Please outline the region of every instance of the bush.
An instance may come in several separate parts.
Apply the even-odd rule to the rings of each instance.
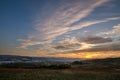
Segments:
[[[71,64],[76,65],[82,65],[84,63],[80,61],[75,61]]]
[[[2,64],[0,67],[7,68],[30,68],[35,69],[44,68],[57,69],[63,69],[70,68],[72,66],[68,64],[52,64],[38,63],[10,63],[8,64]]]
[[[54,65],[49,65],[48,68],[57,69],[64,69],[71,68],[71,65],[67,64],[58,64],[60,65],[56,64],[52,64]]]

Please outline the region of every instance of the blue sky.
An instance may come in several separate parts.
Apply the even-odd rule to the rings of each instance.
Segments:
[[[111,53],[113,57],[117,55],[120,56],[120,54],[116,54],[120,49],[120,35],[119,37],[120,31],[120,12],[119,8],[120,2],[119,0],[84,0],[86,1],[80,0],[0,0],[0,50],[0,54],[20,55],[33,56],[49,56],[62,57],[66,57],[66,54],[69,55],[75,54],[80,55],[80,59],[83,52],[89,52],[92,56],[92,52],[96,54],[95,52],[102,52],[98,54],[101,56],[105,54],[101,53],[106,50],[107,52],[112,51]],[[110,57],[112,56],[108,54],[106,57]],[[103,48],[104,45],[104,50]]]

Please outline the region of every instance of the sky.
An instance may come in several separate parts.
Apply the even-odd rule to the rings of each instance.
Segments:
[[[60,57],[79,58],[83,58],[88,59],[99,58],[120,57],[120,9],[119,11],[120,0],[0,0],[0,55],[15,55],[28,56],[49,57]]]

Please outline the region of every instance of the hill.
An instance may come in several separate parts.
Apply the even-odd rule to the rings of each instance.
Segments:
[[[73,62],[77,60],[81,60],[82,59],[74,58],[63,58],[49,57],[33,57],[23,56],[9,55],[0,55],[0,64],[5,63],[11,63],[24,62],[28,63],[39,62],[52,63],[69,63]]]

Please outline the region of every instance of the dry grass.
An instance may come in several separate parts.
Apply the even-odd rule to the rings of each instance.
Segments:
[[[106,71],[102,71],[96,70],[97,71],[91,70],[83,70],[78,68],[74,69],[65,69],[61,70],[47,69],[7,69],[3,68],[5,69],[0,69],[0,80],[120,80],[120,73],[116,71],[112,71],[110,72]]]

